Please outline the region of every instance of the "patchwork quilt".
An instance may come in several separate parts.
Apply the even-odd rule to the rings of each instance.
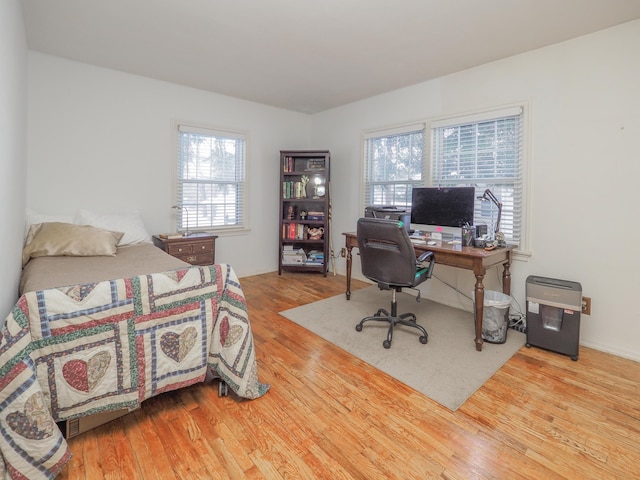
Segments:
[[[253,400],[266,393],[270,386],[259,382],[253,341],[243,292],[235,273],[229,265],[219,264],[206,267],[194,267],[96,283],[29,292],[21,296],[7,318],[0,334],[0,478],[36,480],[55,477],[72,456],[56,422],[114,409],[135,408],[144,400],[158,394],[204,381],[208,370],[225,381],[238,396]]]

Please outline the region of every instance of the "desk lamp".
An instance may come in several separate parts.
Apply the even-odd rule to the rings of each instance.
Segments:
[[[506,243],[505,238],[503,233],[499,231],[500,223],[501,219],[502,205],[491,191],[490,189],[486,189],[481,197],[477,198],[483,201],[490,201],[494,203],[498,209],[498,213],[497,220],[495,225],[494,238],[497,243],[497,247],[505,247]]]
[[[190,233],[193,233],[188,230],[189,226],[189,217],[188,210],[185,206],[173,205],[171,208],[176,210],[181,209],[186,213],[186,227],[184,231],[182,232],[182,236],[188,236],[192,234]]]

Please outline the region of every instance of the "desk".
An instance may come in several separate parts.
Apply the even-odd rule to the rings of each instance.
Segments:
[[[435,246],[431,246],[424,244],[413,244],[417,255],[425,251],[434,251],[435,263],[472,270],[476,278],[475,291],[475,308],[474,312],[475,328],[475,342],[477,351],[481,351],[483,342],[482,335],[482,326],[484,299],[484,290],[483,279],[488,268],[499,264],[503,264],[503,293],[510,294],[510,285],[511,277],[509,268],[511,263],[513,246],[508,246],[504,248],[499,248],[489,251],[479,248],[456,245],[449,245],[444,241]],[[347,274],[346,279],[346,296],[349,301],[351,294],[352,256],[352,249],[358,246],[356,232],[343,233],[345,237]]]

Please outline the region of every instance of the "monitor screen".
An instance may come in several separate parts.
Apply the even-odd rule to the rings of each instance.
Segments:
[[[413,224],[449,227],[461,227],[465,225],[473,225],[475,194],[475,187],[420,187],[412,189],[411,223]]]

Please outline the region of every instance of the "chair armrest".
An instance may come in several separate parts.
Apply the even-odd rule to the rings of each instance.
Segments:
[[[432,256],[433,256],[433,252],[431,251],[426,251],[420,255],[417,259],[418,262],[421,263],[423,262]]]
[[[435,264],[435,259],[433,251],[426,251],[416,258],[416,262],[418,270],[422,269],[426,271],[424,275],[425,278],[431,278],[433,269]]]

